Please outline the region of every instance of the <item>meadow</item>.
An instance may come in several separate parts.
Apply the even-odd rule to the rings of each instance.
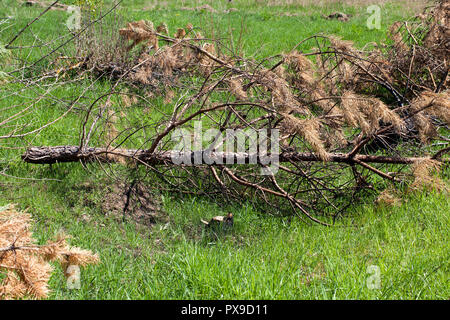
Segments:
[[[392,206],[376,203],[376,195],[367,196],[346,211],[344,225],[329,227],[308,224],[294,217],[279,217],[249,203],[223,202],[205,197],[175,195],[162,191],[155,196],[159,212],[152,223],[139,223],[108,212],[104,195],[119,192],[107,172],[98,166],[75,163],[37,166],[23,163],[20,157],[27,146],[76,144],[81,123],[76,114],[71,114],[35,135],[0,144],[0,207],[9,203],[16,203],[18,208],[30,212],[35,220],[35,236],[41,244],[63,231],[72,236],[71,244],[97,252],[102,262],[82,269],[80,290],[70,290],[58,264],[50,282],[51,293],[49,299],[449,299],[449,251],[450,202],[447,194],[433,191],[412,193],[405,190],[400,205]],[[288,51],[304,39],[318,33],[333,34],[352,41],[361,49],[368,43],[383,43],[389,41],[385,35],[392,22],[407,19],[422,9],[424,1],[378,1],[381,9],[381,28],[369,30],[367,25],[369,1],[257,1],[123,1],[119,11],[124,22],[146,19],[157,25],[164,21],[171,30],[187,25],[201,26],[203,34],[216,38],[230,39],[236,50],[247,57],[262,58]],[[54,10],[47,13],[16,41],[16,46],[33,43],[57,41],[57,35],[65,33],[64,24],[70,15],[66,12]],[[5,0],[0,5],[0,17],[11,15],[13,23],[0,31],[0,44],[4,44],[44,8],[37,6],[24,6],[13,0]],[[214,234],[199,221],[229,212],[234,214],[234,226],[230,231]],[[56,99],[52,109],[42,103],[38,119],[23,117],[32,127],[38,127],[59,115],[61,111]],[[26,92],[14,97],[0,97],[0,107],[23,103],[38,93]],[[337,11],[352,15],[347,22],[322,17]],[[34,50],[22,49],[19,55],[31,61],[39,57]],[[95,91],[104,89],[109,83],[98,82],[86,94],[87,98],[95,96]],[[75,95],[85,89],[78,84],[64,87]],[[128,168],[117,168],[119,174],[132,177],[133,171]],[[444,168],[442,175],[445,181],[449,181],[449,168]],[[386,187],[383,181],[379,183],[380,192]],[[76,1],[63,1],[70,5]],[[210,6],[196,10],[205,4]]]

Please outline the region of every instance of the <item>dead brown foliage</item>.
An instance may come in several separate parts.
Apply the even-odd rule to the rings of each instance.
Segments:
[[[62,266],[65,271],[70,265],[83,266],[99,262],[98,256],[90,251],[81,249],[76,247],[72,247],[67,244],[67,237],[61,234],[54,240],[44,245],[37,245],[35,240],[32,235],[32,220],[31,215],[25,212],[20,212],[14,209],[14,206],[9,206],[0,210],[0,271],[6,273],[6,277],[0,282],[0,299],[32,298],[41,299],[47,297],[50,291],[48,284],[53,268],[49,263],[51,261],[58,261]]]
[[[431,159],[426,159],[416,162],[412,167],[412,171],[414,176],[414,180],[410,187],[411,190],[420,191],[426,190],[439,192],[444,191],[449,191],[449,189],[445,182],[439,178],[438,174],[439,174],[442,163],[438,161]]]

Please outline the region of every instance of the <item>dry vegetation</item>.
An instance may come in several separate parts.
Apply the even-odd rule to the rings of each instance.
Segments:
[[[48,282],[51,276],[53,269],[49,262],[56,261],[61,264],[66,276],[70,277],[72,268],[69,266],[85,266],[89,264],[97,263],[99,260],[98,256],[89,251],[74,247],[70,247],[67,243],[67,236],[61,234],[53,241],[51,241],[44,245],[37,245],[32,233],[32,222],[31,215],[25,212],[19,212],[14,209],[14,206],[9,206],[5,208],[0,208],[0,275],[5,272],[5,277],[0,279],[0,299],[35,298],[39,299],[47,297],[49,293]]]

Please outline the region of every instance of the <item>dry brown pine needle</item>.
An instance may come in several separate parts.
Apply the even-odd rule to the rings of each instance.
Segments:
[[[51,241],[44,245],[37,245],[36,241],[32,236],[32,222],[31,215],[25,212],[20,212],[15,209],[13,205],[0,208],[0,272],[4,272],[6,276],[0,283],[0,299],[6,299],[29,298],[40,299],[47,298],[50,291],[48,284],[53,269],[49,262],[52,261],[57,261],[61,263],[64,269],[71,265],[84,266],[91,264],[99,263],[99,258],[97,254],[93,254],[91,251],[69,246],[66,241],[67,237],[61,234],[53,241]]]

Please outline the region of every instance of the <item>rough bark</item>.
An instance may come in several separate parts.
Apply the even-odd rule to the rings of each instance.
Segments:
[[[247,164],[251,163],[268,164],[276,159],[276,155],[262,157],[246,153],[215,152],[201,151],[189,152],[169,151],[158,153],[150,153],[145,150],[122,149],[106,148],[96,148],[90,147],[82,150],[77,146],[56,146],[52,147],[30,147],[22,157],[26,163],[43,164],[51,164],[55,163],[84,161],[119,162],[125,158],[133,159],[149,165],[180,165],[180,159],[189,160],[182,163],[195,164]],[[367,163],[410,164],[426,159],[419,157],[394,157],[380,156],[357,154],[351,157],[347,154],[337,153],[335,154],[330,154],[329,161],[332,162],[349,163],[349,164],[362,162]],[[312,153],[288,152],[284,152],[279,155],[279,162],[322,161],[320,157]],[[443,159],[442,162],[449,162],[449,159]]]

